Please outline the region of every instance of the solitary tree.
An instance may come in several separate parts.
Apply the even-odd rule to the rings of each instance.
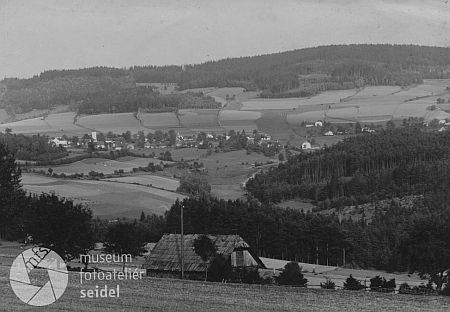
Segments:
[[[20,212],[18,208],[19,201],[23,194],[20,188],[21,174],[20,168],[16,162],[14,156],[4,144],[0,143],[0,237],[6,237],[17,228],[15,221],[19,216]]]
[[[205,267],[205,282],[208,278],[208,264],[211,259],[215,257],[216,253],[217,250],[215,245],[214,244],[207,235],[200,235],[194,242],[194,251],[195,251],[197,255],[199,255],[204,263]]]
[[[25,230],[28,235],[31,235],[34,243],[50,248],[56,252],[67,260],[71,260],[85,254],[93,247],[92,220],[92,211],[86,207],[78,204],[76,205],[70,200],[61,199],[54,195],[44,194],[34,198],[26,212],[25,225]]]
[[[344,282],[344,289],[349,290],[360,290],[365,288],[364,285],[360,284],[362,283],[356,279],[350,274],[350,275],[346,280],[346,282]]]
[[[105,239],[105,243],[106,251],[111,252],[117,254],[121,256],[123,261],[123,265],[122,269],[125,270],[126,255],[130,255],[134,257],[141,255],[145,251],[144,246],[144,238],[137,224],[135,223],[118,222],[118,223],[110,225],[106,233]]]
[[[280,285],[288,285],[295,286],[306,287],[308,281],[303,275],[301,271],[301,268],[297,262],[290,262],[285,265],[285,266],[283,270],[279,276],[278,276],[277,280]]]

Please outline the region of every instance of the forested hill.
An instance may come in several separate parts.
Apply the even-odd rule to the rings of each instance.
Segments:
[[[193,102],[202,102],[201,107],[212,107],[216,105],[209,99],[186,99],[161,97],[150,89],[137,88],[136,83],[177,83],[180,89],[207,87],[243,87],[249,90],[260,90],[262,97],[289,97],[310,96],[325,90],[354,88],[366,85],[408,85],[421,82],[425,78],[450,78],[450,48],[416,46],[410,45],[337,45],[303,49],[266,55],[225,59],[196,65],[176,66],[137,66],[122,69],[102,67],[97,67],[74,70],[54,70],[46,71],[29,79],[4,79],[0,84],[6,87],[6,92],[0,102],[0,107],[7,108],[10,114],[27,112],[33,109],[49,109],[59,105],[71,105],[73,109],[81,109],[81,113],[116,112],[136,111],[137,107],[158,110],[174,109],[188,105]],[[113,98],[121,98],[117,103],[110,104]]]
[[[305,153],[292,157],[285,163],[265,173],[258,174],[247,183],[247,190],[261,201],[268,202],[278,202],[285,199],[298,198],[306,198],[317,201],[319,205],[324,209],[364,203],[377,199],[391,198],[395,196],[399,197],[411,194],[423,194],[440,189],[450,189],[450,132],[435,133],[425,132],[421,129],[403,128],[372,134],[365,134],[349,138],[333,146],[314,153]]]
[[[208,62],[202,64],[185,66],[183,71],[181,67],[174,66],[160,67],[147,66],[131,68],[137,82],[177,82],[182,89],[212,86],[242,86],[248,89],[259,89],[264,91],[262,95],[267,97],[300,96],[307,96],[323,90],[350,88],[366,84],[379,85],[406,85],[420,82],[424,78],[450,78],[450,48],[431,47],[407,45],[336,45],[302,49],[279,53],[249,57],[233,58]]]

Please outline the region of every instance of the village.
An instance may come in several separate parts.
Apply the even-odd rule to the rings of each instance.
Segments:
[[[80,138],[77,136],[69,137],[65,135],[51,138],[48,142],[57,147],[82,150],[89,152],[98,151],[113,151],[145,149],[158,149],[171,148],[180,149],[185,148],[214,149],[217,151],[227,151],[243,149],[262,151],[263,153],[274,154],[281,149],[281,145],[279,141],[274,139],[268,134],[255,130],[250,134],[246,134],[245,131],[239,132],[232,130],[227,133],[220,134],[205,132],[200,132],[196,134],[183,135],[173,130],[166,132],[158,130],[153,133],[149,133],[146,135],[142,132],[132,135],[130,131],[120,134],[115,134],[111,132],[104,134],[100,132],[92,131],[91,134],[86,134]]]

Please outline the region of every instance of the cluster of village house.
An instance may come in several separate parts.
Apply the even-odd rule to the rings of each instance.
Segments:
[[[128,141],[122,136],[117,136],[113,138],[106,138],[103,140],[99,140],[97,132],[93,131],[89,136],[87,134],[80,138],[55,137],[50,139],[50,143],[56,146],[69,147],[88,149],[90,145],[97,150],[107,150],[114,151],[126,149],[132,150],[138,147],[136,140]],[[212,133],[203,133],[203,135],[194,135],[184,136],[178,133],[177,132],[174,147],[179,148],[187,148],[192,147],[196,148],[201,147],[214,148],[218,146],[222,140],[229,141],[233,135],[219,135]],[[253,144],[262,145],[269,147],[279,144],[277,140],[273,140],[271,136],[267,134],[258,132],[256,131],[246,136],[247,140],[247,144]],[[165,139],[157,141],[156,139],[150,140],[145,136],[142,147],[146,149],[163,148],[170,146],[170,143]]]

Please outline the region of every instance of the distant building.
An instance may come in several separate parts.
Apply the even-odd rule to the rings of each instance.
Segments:
[[[144,148],[146,148],[147,149],[152,147],[152,146],[149,142],[145,142],[144,144]]]
[[[53,139],[48,143],[52,143],[56,146],[68,147],[69,146],[68,141],[69,140],[63,140],[60,138],[57,137]]]
[[[106,145],[104,141],[97,141],[95,144],[96,148],[99,149],[106,149]]]
[[[303,142],[301,146],[303,150],[304,149],[311,149],[311,147],[312,147],[310,142],[306,141],[304,142]]]
[[[97,132],[95,131],[94,130],[91,134],[91,136],[94,142],[97,142]]]
[[[314,125],[316,126],[314,127],[322,127],[323,126],[323,122],[319,120],[320,121],[316,121]]]
[[[126,145],[126,149],[130,150],[134,150],[135,149],[135,145],[131,143],[130,143]]]
[[[326,136],[332,136],[335,134],[331,131],[328,131],[323,134]]]
[[[371,133],[375,133],[375,130],[368,127],[364,127],[360,130],[363,132]]]

